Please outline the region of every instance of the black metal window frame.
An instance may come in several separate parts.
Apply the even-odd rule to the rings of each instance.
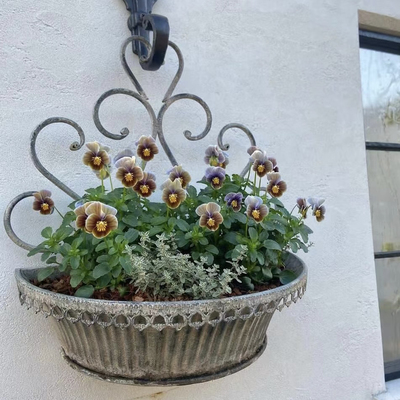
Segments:
[[[387,53],[400,55],[400,37],[364,30],[360,30],[359,33],[360,48],[362,48]],[[372,142],[366,140],[366,149],[369,151],[379,151],[400,152],[400,143]],[[400,378],[400,364],[398,360],[390,363],[385,363],[385,368],[397,372],[385,373],[385,380],[387,381]],[[400,250],[395,251],[377,252],[374,253],[375,259],[382,259],[387,258],[400,257]]]
[[[364,30],[359,31],[360,48],[400,55],[400,37]],[[366,144],[366,149],[373,151],[389,151],[400,152],[400,143],[373,142],[367,141]],[[377,259],[397,257],[400,257],[400,250],[396,251],[376,252],[374,257]]]

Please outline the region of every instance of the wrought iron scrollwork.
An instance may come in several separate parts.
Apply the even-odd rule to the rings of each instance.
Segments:
[[[38,170],[44,176],[55,185],[62,190],[71,197],[76,200],[82,197],[79,195],[58,179],[47,170],[41,163],[38,158],[36,151],[36,141],[39,134],[44,128],[52,124],[61,123],[69,125],[73,127],[77,132],[79,136],[80,142],[74,141],[70,146],[70,150],[75,151],[81,149],[85,142],[85,136],[83,131],[81,127],[75,122],[67,118],[57,117],[47,119],[37,126],[33,132],[31,136],[30,152],[32,160],[35,166]]]
[[[190,100],[199,104],[204,110],[206,117],[206,125],[202,132],[197,135],[186,129],[183,134],[188,141],[196,141],[205,138],[211,130],[212,124],[212,116],[210,108],[204,100],[197,96],[189,93],[173,94],[176,87],[183,73],[184,63],[182,54],[178,46],[169,40],[168,46],[174,50],[178,59],[178,68],[168,88],[162,101],[163,103],[158,113],[154,111],[144,90],[126,60],[126,49],[130,43],[141,43],[151,53],[152,46],[147,40],[139,35],[134,35],[124,41],[121,47],[120,57],[123,68],[135,88],[134,90],[122,88],[111,89],[102,94],[95,104],[93,115],[94,122],[100,133],[113,140],[120,140],[126,138],[130,132],[127,127],[122,128],[119,134],[112,133],[103,126],[100,120],[100,108],[104,101],[114,95],[124,95],[133,98],[143,105],[149,115],[152,126],[152,136],[159,139],[160,143],[173,166],[179,165],[165,138],[163,127],[163,121],[169,107],[180,100]],[[70,125],[77,131],[80,141],[72,143],[70,150],[76,150],[81,149],[85,142],[85,136],[80,126],[72,120],[65,118],[49,118],[40,124],[34,131],[31,138],[31,156],[35,166],[46,178],[74,199],[78,199],[81,197],[49,172],[40,162],[36,153],[36,140],[38,135],[46,126],[57,123],[62,123]],[[32,246],[18,238],[12,228],[10,220],[12,211],[17,203],[27,197],[32,196],[34,192],[26,192],[13,199],[9,205],[4,216],[4,225],[9,236],[18,246],[30,250]],[[228,150],[229,144],[223,142],[224,135],[227,130],[237,128],[243,131],[247,136],[252,146],[257,145],[254,137],[248,128],[241,124],[232,123],[223,127],[218,136],[218,144],[222,150]],[[250,167],[249,162],[241,173],[242,177],[246,174]]]
[[[3,221],[4,219],[4,224],[5,230],[7,234],[14,243],[18,246],[29,251],[35,247],[27,243],[19,238],[15,233],[12,227],[11,222],[11,217],[14,207],[21,201],[26,198],[33,196],[36,191],[29,191],[21,194],[15,197],[8,205],[5,211]]]

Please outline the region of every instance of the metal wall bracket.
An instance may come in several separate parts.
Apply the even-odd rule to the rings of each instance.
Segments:
[[[131,14],[128,20],[128,28],[130,29],[132,36],[139,36],[148,41],[150,36],[150,31],[153,31],[153,37],[151,51],[149,52],[145,44],[138,41],[132,42],[133,52],[139,56],[140,64],[143,69],[153,71],[158,70],[163,63],[168,46],[169,38],[169,23],[166,17],[154,14],[151,14],[153,7],[157,0],[123,0],[127,9]]]

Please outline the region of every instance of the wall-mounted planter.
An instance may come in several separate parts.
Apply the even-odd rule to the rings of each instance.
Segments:
[[[73,368],[86,374],[110,382],[144,385],[185,385],[216,379],[237,372],[254,362],[265,350],[267,343],[266,332],[274,312],[296,301],[303,296],[306,287],[307,268],[297,256],[289,255],[286,268],[295,272],[298,277],[290,283],[275,289],[248,295],[212,300],[172,302],[122,302],[79,298],[55,293],[37,287],[29,282],[37,275],[37,270],[19,269],[15,271],[21,303],[49,317],[58,332],[64,357]]]

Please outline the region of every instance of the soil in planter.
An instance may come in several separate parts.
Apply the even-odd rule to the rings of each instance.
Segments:
[[[134,285],[128,284],[126,287],[126,292],[122,297],[118,290],[111,290],[107,288],[96,290],[91,298],[106,300],[121,301],[135,301],[139,302],[146,301],[177,301],[194,300],[188,296],[173,297],[165,298],[155,298],[146,293],[137,290],[137,289]],[[40,288],[61,294],[73,296],[77,288],[72,288],[70,284],[70,278],[67,276],[52,280],[49,278],[39,283],[36,279],[30,282]],[[221,297],[230,297],[237,296],[259,292],[276,288],[282,285],[278,279],[273,279],[269,284],[255,285],[254,291],[250,291],[246,289],[238,283],[232,286],[232,293]]]

